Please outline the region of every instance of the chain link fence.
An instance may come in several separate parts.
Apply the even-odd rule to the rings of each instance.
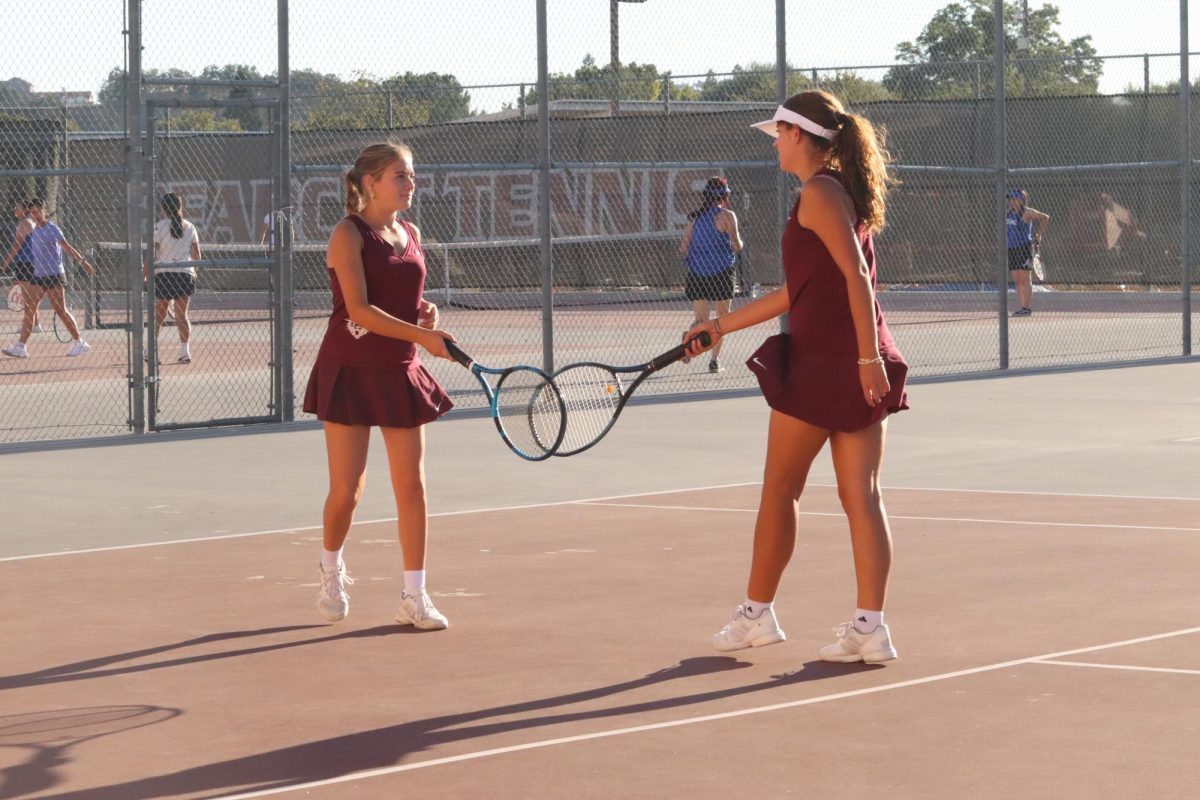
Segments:
[[[1085,40],[1060,36],[1056,11],[1009,2],[998,30],[991,0],[922,5],[928,24],[913,26],[911,9],[881,11],[876,27],[898,32],[870,43],[837,9],[758,0],[738,10],[742,24],[707,33],[690,18],[726,19],[729,5],[703,0],[662,31],[662,0],[539,2],[501,12],[465,2],[406,9],[395,24],[368,26],[310,0],[228,4],[216,22],[207,10],[105,0],[61,19],[57,32],[89,66],[86,92],[37,90],[71,78],[32,74],[0,83],[0,186],[8,208],[35,196],[94,271],[87,273],[66,257],[64,300],[92,349],[74,357],[65,327],[44,301],[29,335],[22,333],[26,293],[11,268],[1,276],[11,301],[0,317],[5,343],[24,337],[26,357],[0,360],[0,445],[307,417],[297,409],[331,309],[323,243],[344,212],[342,176],[363,145],[401,139],[413,149],[419,185],[410,218],[422,231],[428,271],[426,289],[447,327],[482,363],[560,366],[579,359],[638,364],[674,343],[694,319],[678,245],[708,177],[725,176],[746,248],[736,265],[734,308],[781,284],[779,235],[799,183],[778,170],[769,139],[749,130],[785,96],[816,87],[832,92],[887,131],[896,185],[878,244],[879,300],[916,377],[1190,356],[1198,343],[1191,311],[1192,169],[1196,112],[1179,78],[1189,67],[1178,51],[1102,57]],[[1049,218],[1039,250],[1045,273],[1032,281],[1032,316],[1011,318],[1021,305],[1006,261],[1005,194],[1014,188]],[[716,374],[704,363],[677,364],[655,377],[641,395],[751,390],[755,382],[743,363],[769,330],[728,338]],[[162,198],[175,195],[198,234],[199,262],[163,261],[163,233]],[[469,375],[449,362],[426,360],[462,409],[485,403]],[[184,323],[180,302],[158,298],[183,268],[197,273]],[[1164,29],[1176,29],[1187,3],[1157,2],[1144,9]],[[0,229],[0,249],[19,252],[21,218]],[[9,50],[30,55],[47,45],[31,36]],[[816,51],[831,53],[824,66],[796,66]],[[998,42],[1006,68],[995,69]]]

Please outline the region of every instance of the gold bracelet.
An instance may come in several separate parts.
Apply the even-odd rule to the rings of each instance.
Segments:
[[[858,365],[863,366],[877,364],[881,364],[885,361],[881,355],[873,358],[868,359],[860,358],[857,361]]]

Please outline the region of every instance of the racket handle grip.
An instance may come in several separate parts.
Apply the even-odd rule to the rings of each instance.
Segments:
[[[473,363],[473,359],[469,356],[453,342],[448,339],[444,340],[447,351],[452,358],[464,367],[469,369]]]

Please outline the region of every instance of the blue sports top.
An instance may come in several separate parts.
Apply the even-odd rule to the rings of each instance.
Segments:
[[[1011,212],[1006,213],[1007,231],[1007,248],[1011,249],[1025,246],[1032,242],[1032,222],[1023,222],[1021,213]]]
[[[33,259],[32,250],[32,239],[31,235],[27,235],[14,257],[14,262],[28,263],[32,263]]]
[[[65,273],[60,242],[65,239],[60,229],[52,222],[48,222],[43,225],[36,227],[26,239],[31,242],[35,277],[47,277]]]
[[[685,260],[690,271],[701,276],[711,276],[720,274],[731,268],[735,261],[735,257],[730,238],[715,227],[715,217],[723,209],[715,206],[697,217],[693,222],[688,252]]]

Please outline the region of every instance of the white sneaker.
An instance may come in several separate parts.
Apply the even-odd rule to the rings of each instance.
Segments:
[[[402,625],[411,625],[424,630],[440,630],[448,627],[448,619],[437,610],[428,594],[425,590],[421,590],[414,594],[402,593],[400,604],[395,616],[395,620]]]
[[[889,629],[882,623],[869,633],[862,633],[853,627],[853,623],[843,623],[832,630],[838,637],[838,641],[821,649],[820,656],[822,661],[845,663],[861,661],[868,663],[875,663],[895,659],[898,654],[891,642]]]
[[[90,345],[85,341],[81,339],[76,339],[71,345],[67,352],[67,356],[71,357],[75,357],[87,352],[91,349]]]
[[[181,347],[176,363],[187,364],[191,363],[191,357],[190,350],[186,347]]]
[[[0,351],[5,355],[16,358],[27,358],[28,354],[25,346],[22,342],[18,341]]]
[[[766,610],[756,619],[747,618],[744,606],[739,605],[729,623],[718,633],[712,637],[713,646],[718,650],[725,652],[754,647],[759,647],[785,641],[787,637],[780,628],[773,609]]]
[[[337,567],[327,569],[323,564],[319,564],[321,584],[317,600],[317,608],[322,617],[328,621],[334,622],[342,620],[349,614],[349,596],[346,592],[344,587],[355,582],[347,574],[345,564],[341,563]]]

